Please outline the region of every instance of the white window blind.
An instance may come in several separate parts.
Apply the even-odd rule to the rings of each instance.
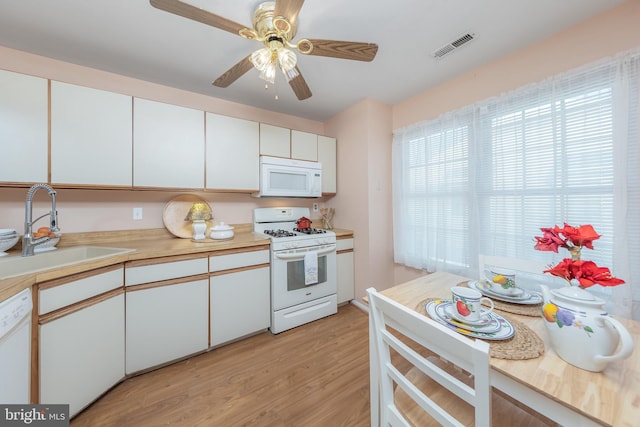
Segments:
[[[640,200],[637,170],[640,166],[638,120],[638,52],[630,52],[613,59],[599,62],[444,115],[437,119],[394,131],[394,246],[396,262],[431,271],[444,270],[472,277],[476,277],[478,255],[482,253],[543,261],[551,264],[569,256],[567,252],[556,254],[534,250],[534,236],[541,235],[540,228],[568,223],[572,225],[591,224],[602,237],[594,243],[595,250],[583,249],[583,258],[611,268],[615,275],[630,283],[618,298],[620,311],[631,311],[631,287],[635,290],[634,301],[640,300],[640,290],[633,283],[633,277],[640,276],[640,263],[625,261],[640,256]]]

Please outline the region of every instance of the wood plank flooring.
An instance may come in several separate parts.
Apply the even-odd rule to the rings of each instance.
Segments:
[[[122,382],[72,420],[71,427],[98,426],[138,427],[167,425],[176,426],[346,426],[353,427],[369,425],[368,317],[366,313],[351,304],[339,308],[337,314],[276,335],[263,333]]]

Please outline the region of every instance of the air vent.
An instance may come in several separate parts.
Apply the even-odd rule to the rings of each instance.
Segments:
[[[475,39],[475,34],[468,33],[464,35],[447,44],[436,50],[431,55],[437,59],[442,58],[450,53],[466,44],[471,41]]]

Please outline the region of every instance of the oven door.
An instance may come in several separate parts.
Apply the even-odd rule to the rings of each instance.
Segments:
[[[336,293],[337,286],[336,267],[336,244],[329,244],[312,247],[278,251],[272,252],[272,300],[273,310],[278,310],[292,306]],[[304,259],[306,254],[311,251],[317,252],[318,276],[318,283],[305,285],[305,276]]]

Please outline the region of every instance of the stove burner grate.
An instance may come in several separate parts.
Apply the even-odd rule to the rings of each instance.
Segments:
[[[326,233],[326,230],[314,228],[294,228],[294,231],[305,234],[321,234]]]
[[[280,229],[278,230],[266,230],[265,229],[264,234],[274,237],[289,237],[296,236],[296,234],[290,231]]]

